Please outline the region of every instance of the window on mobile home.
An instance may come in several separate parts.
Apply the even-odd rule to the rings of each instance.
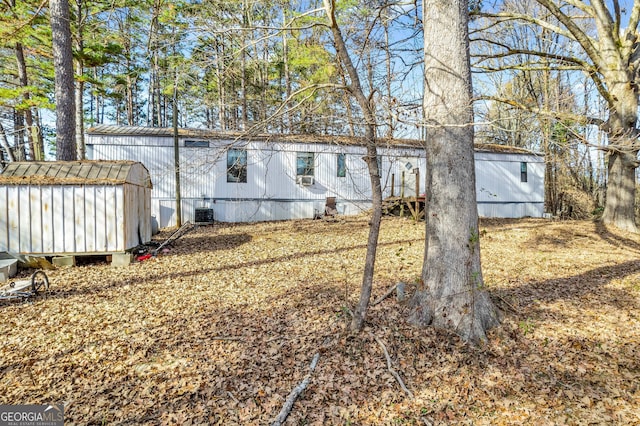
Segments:
[[[298,152],[297,155],[296,168],[297,166],[296,175],[299,176],[314,176],[314,153],[310,152]]]
[[[346,177],[346,155],[343,153],[338,153],[337,156],[337,177]]]
[[[209,142],[204,140],[185,140],[184,142],[184,146],[187,147],[209,147]]]
[[[527,166],[527,162],[521,162],[520,164],[521,182],[527,182],[528,180],[527,171],[528,173]]]
[[[227,153],[227,182],[234,183],[247,183],[247,151],[243,149],[230,149]]]

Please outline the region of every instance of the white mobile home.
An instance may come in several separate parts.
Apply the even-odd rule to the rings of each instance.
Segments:
[[[148,172],[142,164],[129,161],[76,161],[72,162],[15,162],[8,165],[0,175],[0,250],[14,254],[45,255],[110,254],[123,252],[151,239],[151,183]]]
[[[236,222],[310,218],[323,211],[327,197],[336,197],[338,213],[356,214],[371,207],[371,194],[367,168],[363,158],[366,151],[359,138],[307,135],[254,135],[194,129],[179,129],[178,140],[183,220],[194,220],[198,209],[211,209],[217,221]],[[106,160],[132,160],[141,162],[148,168],[153,184],[151,209],[160,227],[176,225],[174,139],[172,129],[101,125],[88,130],[86,140],[88,158]],[[478,172],[478,199],[480,215],[506,217],[541,216],[543,211],[543,176],[544,166],[542,157],[520,150],[496,152],[486,148],[476,152],[477,167],[486,167],[486,172]],[[382,141],[378,151],[384,197],[403,194],[408,197],[415,195],[417,176],[420,194],[424,192],[420,176],[424,177],[426,161],[423,146],[419,141]]]
[[[544,212],[544,182],[545,164],[543,155],[517,148],[497,145],[482,145],[476,144],[475,150],[476,192],[479,217],[503,218],[542,217]]]

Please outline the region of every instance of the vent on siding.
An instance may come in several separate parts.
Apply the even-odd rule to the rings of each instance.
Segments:
[[[209,208],[195,208],[195,218],[194,222],[197,224],[210,224],[214,222],[214,214],[213,209]]]

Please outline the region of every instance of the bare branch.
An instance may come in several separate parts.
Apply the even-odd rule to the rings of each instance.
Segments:
[[[489,59],[498,58],[502,58],[517,55],[528,55],[557,60],[566,63],[579,65],[583,69],[587,70],[592,69],[592,65],[582,60],[575,57],[562,55],[560,54],[549,52],[537,51],[526,49],[521,49],[507,48],[507,52],[487,55],[474,55],[474,57],[483,57]],[[498,45],[507,47],[498,43],[491,43]]]
[[[604,62],[596,45],[597,43],[582,30],[571,17],[566,14],[551,0],[535,0],[541,5],[554,15],[565,27],[573,36],[572,38],[578,42],[584,50],[586,54],[590,57],[599,68],[604,68]]]
[[[272,424],[272,426],[281,426],[284,422],[288,416],[291,411],[296,400],[299,396],[306,388],[310,382],[311,377],[316,367],[320,357],[320,353],[316,353],[314,356],[310,365],[310,370],[301,383],[292,390],[288,396],[280,412]]]
[[[620,6],[618,0],[613,0],[614,12],[614,30],[615,34],[619,34],[620,30],[620,23],[621,19]]]
[[[638,41],[637,29],[640,19],[640,2],[635,1],[629,17],[628,26],[625,31],[623,39],[623,44],[622,55],[625,60],[629,62],[635,62],[638,50],[637,39]]]
[[[555,118],[562,120],[570,120],[583,125],[593,125],[601,127],[606,125],[606,121],[596,117],[592,117],[559,111],[544,110],[535,106],[526,105],[513,99],[509,99],[493,96],[482,96],[475,98],[476,101],[481,100],[487,100],[499,102],[509,105],[515,108],[533,113]]]
[[[370,334],[382,349],[384,353],[386,359],[387,365],[388,370],[396,380],[402,389],[410,398],[414,397],[413,393],[406,387],[402,379],[396,371],[392,367],[391,360],[388,352],[384,344],[381,339],[380,339],[372,333]]]
[[[593,10],[591,6],[580,0],[564,0],[565,2],[566,3],[578,9],[591,16],[593,16]]]
[[[578,41],[576,37],[569,31],[563,30],[563,29],[544,20],[536,18],[532,16],[523,14],[503,12],[498,13],[479,13],[479,16],[489,18],[496,18],[499,24],[511,21],[521,21],[526,22],[540,26],[540,27],[551,31],[574,41]],[[480,28],[482,29],[475,30],[474,33],[486,30],[488,28]]]

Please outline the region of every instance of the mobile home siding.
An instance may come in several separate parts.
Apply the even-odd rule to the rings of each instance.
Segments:
[[[502,217],[506,218],[531,217],[541,217],[544,212],[544,161],[539,157],[531,155],[513,154],[475,153],[476,173],[476,190],[478,206],[478,212],[481,217]],[[521,182],[520,169],[522,163],[527,163],[527,182]]]
[[[216,221],[252,221],[309,218],[319,211],[323,211],[327,196],[337,196],[339,211],[344,214],[356,214],[371,207],[371,195],[367,168],[363,158],[365,152],[363,147],[330,145],[307,143],[250,142],[241,144],[230,141],[210,141],[210,148],[188,147],[180,140],[181,189],[183,220],[192,220],[198,207],[206,207],[214,209]],[[153,184],[151,209],[161,228],[176,224],[175,207],[175,179],[173,159],[173,147],[170,138],[145,136],[135,139],[128,136],[98,136],[94,138],[88,135],[88,154],[94,159],[114,160],[119,159],[134,159],[143,163],[148,168]],[[408,148],[381,149],[383,176],[383,190],[386,197],[391,194],[391,173],[399,173],[400,165],[397,158],[411,158],[420,167],[420,150]],[[247,183],[227,183],[226,153],[230,147],[247,150]],[[314,152],[314,184],[308,187],[296,184],[296,157],[298,152]],[[339,152],[346,154],[347,177],[337,177],[336,158]],[[399,193],[400,177],[395,180],[395,194]]]
[[[320,137],[321,142],[304,142],[272,136],[266,139],[247,141],[227,137],[223,134],[211,132],[209,138],[204,130],[202,138],[183,134],[179,137],[181,185],[183,221],[194,219],[196,207],[213,208],[216,221],[236,222],[308,218],[323,210],[327,197],[336,197],[338,211],[343,214],[355,214],[371,208],[371,192],[367,167],[363,159],[366,151],[362,145],[331,143],[328,137]],[[161,227],[175,225],[175,187],[173,138],[167,129],[130,128],[118,126],[100,126],[89,130],[86,138],[88,158],[107,160],[132,160],[141,162],[148,168],[153,184],[151,211]],[[478,208],[480,216],[502,217],[542,216],[544,209],[544,161],[541,156],[522,152],[493,152],[477,151],[475,155]],[[416,176],[420,185],[419,191],[423,195],[426,164],[425,151],[418,146],[397,144],[378,148],[384,197],[395,195],[415,196]],[[247,183],[227,182],[227,149],[245,149],[247,153]],[[298,152],[314,152],[314,184],[307,186],[296,184],[296,157]],[[347,172],[345,177],[337,177],[337,156],[344,153]],[[521,161],[528,164],[528,182],[519,182]],[[188,146],[187,141],[201,141],[209,146]],[[405,185],[402,189],[402,173]]]

